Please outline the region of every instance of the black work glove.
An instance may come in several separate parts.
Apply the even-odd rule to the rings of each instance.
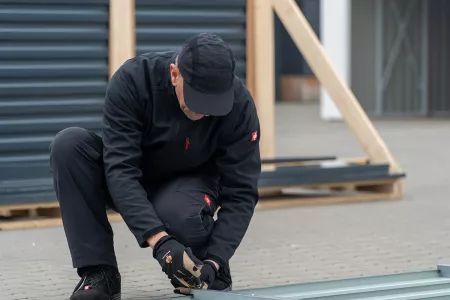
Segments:
[[[201,271],[200,280],[202,284],[201,285],[196,287],[198,289],[210,289],[215,279],[218,272],[215,266],[212,262],[208,261],[203,261],[204,265],[201,267]],[[177,294],[188,295],[191,293],[191,288],[187,288],[183,285],[182,285],[176,280],[172,280],[171,283],[175,288],[173,292]]]
[[[202,286],[200,278],[202,262],[194,256],[191,249],[184,246],[177,241],[176,241],[174,237],[169,235],[170,236],[165,236],[158,241],[155,246],[153,252],[153,257],[158,261],[162,268],[162,270],[172,282],[176,281],[182,286],[189,288],[198,288]]]
[[[204,284],[203,288],[208,289],[211,287],[218,273],[218,271],[215,265],[210,261],[204,261],[204,265],[201,270],[201,274],[200,279]]]

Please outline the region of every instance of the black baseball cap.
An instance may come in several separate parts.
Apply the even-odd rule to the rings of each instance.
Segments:
[[[210,33],[200,33],[189,38],[183,45],[178,56],[178,67],[184,80],[184,100],[187,107],[196,113],[214,116],[222,116],[227,114],[231,111],[234,101],[234,91],[233,84],[235,76],[235,61],[234,56],[231,50],[228,46],[218,35]]]

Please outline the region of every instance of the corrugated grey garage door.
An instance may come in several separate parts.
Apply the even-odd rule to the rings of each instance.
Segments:
[[[449,84],[450,74],[450,31],[447,29],[450,28],[450,2],[447,0],[434,0],[427,2],[428,8],[428,27],[427,31],[428,35],[428,103],[429,116],[450,116],[450,88]]]
[[[49,169],[48,154],[49,143],[58,131],[69,126],[80,126],[96,131],[100,128],[103,99],[108,80],[108,0],[0,0],[0,204],[45,201],[55,201]]]
[[[236,60],[236,74],[245,81],[245,74],[246,48],[245,44],[246,30],[246,0],[154,0],[150,1],[144,0],[136,0],[136,37],[137,55],[147,52],[160,51],[178,49],[187,38],[192,35],[201,32],[212,32],[221,36],[230,46],[234,52]]]

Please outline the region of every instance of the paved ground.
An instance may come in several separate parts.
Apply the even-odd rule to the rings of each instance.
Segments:
[[[403,201],[293,208],[257,212],[253,220],[245,240],[232,261],[235,289],[280,285],[291,283],[395,273],[407,271],[434,269],[437,263],[450,261],[450,198],[448,194],[450,159],[448,152],[450,148],[450,120],[375,121],[376,126],[408,175],[405,187],[405,196]],[[62,228],[0,232],[0,299],[66,299],[78,279],[71,268],[69,255]],[[277,155],[335,155],[343,157],[352,157],[364,155],[343,123],[323,123],[318,120],[318,111],[316,107],[281,106],[277,112]],[[148,250],[139,249],[124,223],[114,223],[117,253],[123,278],[124,299],[159,299],[172,296],[171,289]]]

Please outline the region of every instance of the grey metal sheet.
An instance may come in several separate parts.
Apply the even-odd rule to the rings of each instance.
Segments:
[[[259,187],[280,186],[287,186],[311,184],[321,184],[337,182],[345,182],[391,178],[393,174],[389,174],[388,165],[359,165],[339,167],[328,167],[326,168],[318,166],[285,167],[281,167],[274,171],[262,172],[259,182]]]
[[[242,6],[245,1],[239,0],[188,0],[190,1],[182,0],[150,0],[152,1],[146,0],[135,0],[136,5],[149,5],[149,4],[157,6],[165,6],[169,5],[171,6],[175,5],[178,7],[183,6],[190,7],[195,6],[196,8],[201,7],[207,5],[207,6],[224,7],[238,6],[238,7]]]
[[[240,22],[245,22],[246,14],[239,14],[232,10],[219,11],[213,10],[201,10],[179,11],[175,11],[173,12],[169,10],[155,8],[155,9],[136,12],[136,22],[143,22],[163,24],[182,24],[198,22],[199,18],[201,18],[202,22],[209,23]]]
[[[25,62],[21,64],[16,62],[7,62],[0,65],[0,78],[27,78],[31,77],[50,78],[66,77],[79,78],[83,78],[95,76],[103,77],[104,76],[108,76],[108,68],[105,64],[101,62],[85,63],[81,62],[51,61],[53,62],[38,63],[34,63]]]
[[[238,292],[228,293],[223,292],[207,291],[194,291],[194,295],[193,299],[198,300],[224,300],[228,299],[237,300],[251,300],[249,299],[256,300],[279,299],[284,299],[277,297],[273,296],[267,297],[269,296],[251,295],[239,294]]]
[[[101,125],[101,112],[108,80],[108,36],[109,0],[84,0],[80,1],[66,0],[16,0],[10,1],[0,0],[0,204],[5,204],[56,200],[50,175],[48,146],[57,132],[67,127],[78,126],[97,131]]]
[[[400,178],[405,176],[402,174],[388,174],[383,172],[361,173],[363,174],[341,173],[336,172],[330,173],[317,173],[297,175],[293,174],[291,176],[270,178],[261,177],[258,183],[259,187],[277,187],[303,185],[316,185],[332,183],[336,183],[368,181],[387,179],[387,180]]]
[[[5,44],[0,47],[0,58],[3,60],[9,60],[13,59],[27,61],[38,59],[45,59],[50,57],[55,60],[60,59],[105,59],[108,55],[108,48],[102,43],[86,44],[82,45],[70,44],[65,45],[63,44],[54,44],[54,43],[46,45],[33,43],[31,41],[18,44]],[[31,52],[33,56],[29,56]]]
[[[60,78],[52,81],[48,80],[42,80],[41,78],[37,78],[13,81],[9,79],[9,82],[0,82],[0,97],[4,99],[13,96],[16,98],[22,97],[41,96],[43,97],[52,95],[53,96],[82,95],[88,96],[104,94],[107,84],[107,78],[103,79],[101,78],[94,78],[90,80],[88,78],[63,80]]]
[[[65,97],[52,97],[48,96],[46,100],[36,101],[33,99],[24,98],[16,101],[8,101],[0,102],[0,117],[5,117],[20,113],[23,116],[42,115],[46,114],[57,115],[66,115],[76,111],[80,113],[90,113],[94,112],[100,114],[103,108],[104,99],[99,96],[96,98],[91,98],[83,96],[73,97],[69,96]]]
[[[56,201],[53,185],[52,181],[48,178],[43,178],[41,179],[17,180],[7,182],[9,181],[0,181],[0,194],[2,195],[0,198],[0,205],[6,204],[17,203],[23,203],[26,199],[26,203],[47,202]]]
[[[278,299],[316,299],[339,300],[390,300],[445,299],[449,299],[450,295],[450,279],[448,276],[448,265],[440,266],[434,271],[421,271],[398,274],[366,277],[361,277],[338,280],[306,283],[283,286],[254,289],[250,289],[228,292],[194,291],[192,298],[196,300],[212,299],[217,300]]]
[[[106,23],[108,15],[102,10],[94,10],[85,8],[81,8],[77,5],[66,6],[62,9],[59,7],[47,6],[44,11],[39,5],[28,6],[28,8],[4,6],[0,4],[0,20],[3,22],[7,22],[11,25],[16,24],[19,26],[24,22],[33,22],[60,23],[75,22]]]
[[[245,83],[246,63],[246,0],[235,0],[231,1],[225,0],[199,0],[189,1],[173,0],[163,1],[159,0],[153,1],[137,1],[136,3],[136,51],[138,55],[148,52],[155,52],[179,49],[183,42],[190,36],[200,32],[213,32],[221,36],[230,46],[234,53],[236,60],[236,73]]]
[[[262,164],[281,163],[301,162],[316,161],[322,161],[333,160],[338,159],[334,156],[318,156],[316,157],[282,157],[270,159],[266,158],[261,160]]]
[[[340,164],[334,165],[332,161],[329,165],[325,162],[320,164],[305,165],[295,166],[283,166],[277,167],[276,171],[269,171],[263,172],[264,176],[271,177],[288,176],[296,174],[310,174],[314,172],[320,173],[325,172],[344,172],[355,173],[378,172],[387,173],[389,168],[389,164],[348,164],[342,165]]]
[[[92,27],[86,26],[71,27],[66,25],[63,25],[52,28],[43,27],[38,25],[37,26],[24,28],[22,27],[6,27],[0,28],[0,36],[3,40],[16,41],[27,41],[40,42],[44,41],[48,42],[56,40],[63,41],[67,43],[70,42],[84,41],[88,40],[93,41],[98,41],[104,39],[105,28]]]
[[[78,116],[44,118],[40,118],[28,119],[29,118],[10,120],[0,120],[0,134],[10,135],[13,134],[36,134],[37,137],[42,132],[55,133],[64,128],[76,126],[89,129],[94,128],[100,128],[101,116],[88,116],[80,115]]]

